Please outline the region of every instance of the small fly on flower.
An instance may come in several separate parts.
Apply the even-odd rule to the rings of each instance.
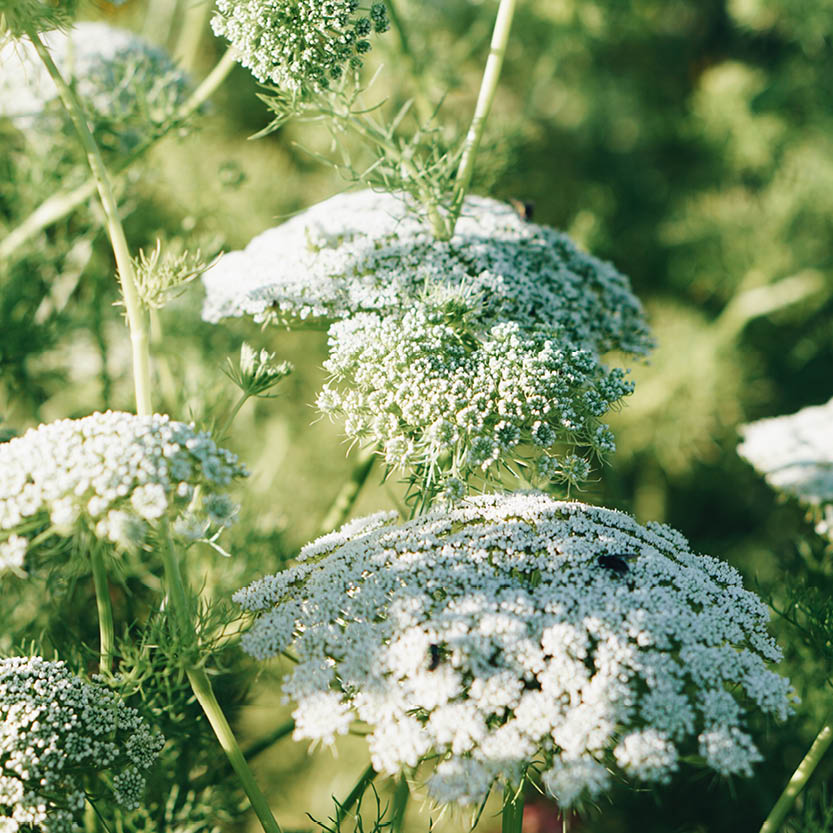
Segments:
[[[532,222],[533,220],[535,209],[535,203],[532,201],[521,200],[514,198],[510,198],[509,201],[520,218],[528,222]]]
[[[634,553],[615,553],[617,554],[602,555],[598,556],[597,561],[600,566],[612,571],[620,576],[624,576],[630,571],[626,559],[631,558],[636,558],[639,556]]]
[[[430,662],[428,668],[429,671],[435,671],[438,667],[440,663],[440,650],[438,644],[432,644],[429,646]]]

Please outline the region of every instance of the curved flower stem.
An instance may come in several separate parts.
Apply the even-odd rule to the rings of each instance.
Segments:
[[[774,833],[778,830],[790,811],[796,798],[803,789],[827,750],[833,742],[833,715],[828,718],[812,744],[810,749],[793,774],[784,790],[761,827],[759,833]]]
[[[115,258],[129,326],[132,346],[134,384],[137,414],[148,415],[152,412],[151,399],[151,382],[147,319],[138,294],[132,261],[120,217],[110,178],[77,96],[64,79],[36,32],[28,31],[28,36],[49,74],[55,83],[63,105],[73,123],[87,157],[105,214],[107,228]]]
[[[192,689],[231,765],[234,769],[244,789],[265,833],[282,833],[271,812],[268,802],[258,786],[212,688],[210,680],[204,668],[193,661],[193,649],[197,648],[197,635],[193,625],[185,588],[170,536],[166,534],[163,549],[164,570],[169,601],[179,633],[185,648],[185,671]]]
[[[251,396],[252,395],[244,391],[234,404],[220,431],[215,435],[219,438],[224,438],[228,433],[232,425],[234,420],[241,409]]]
[[[114,623],[108,582],[101,545],[94,542],[90,548],[90,557],[95,590],[100,638],[100,652],[99,672],[108,672],[112,670],[114,655]]]
[[[372,765],[368,765],[358,780],[352,791],[348,795],[343,802],[338,804],[335,820],[335,829],[338,830],[341,824],[355,804],[359,800],[369,784],[374,780],[377,774]]]
[[[504,792],[504,802],[502,812],[502,820],[501,827],[502,833],[522,833],[522,827],[524,803],[523,783],[519,787],[514,787],[507,785]]]
[[[344,483],[328,509],[320,525],[319,530],[320,535],[329,533],[341,526],[347,518],[355,503],[361,490],[366,482],[374,465],[377,455],[375,448],[363,450],[357,463],[353,470],[349,479]]]
[[[497,15],[489,54],[483,76],[473,118],[464,142],[461,158],[456,177],[455,191],[449,223],[449,239],[453,234],[455,225],[461,211],[463,202],[471,183],[476,155],[478,151],[495,95],[502,67],[517,0],[501,0]]]
[[[0,260],[9,258],[16,250],[43,229],[70,213],[89,199],[96,191],[97,183],[94,178],[73,189],[60,192],[45,200],[31,214],[0,241]],[[160,130],[117,163],[111,174],[119,174],[148,151],[153,145],[192,115],[217,89],[229,74],[235,63],[233,49],[230,48],[182,106],[173,119]]]

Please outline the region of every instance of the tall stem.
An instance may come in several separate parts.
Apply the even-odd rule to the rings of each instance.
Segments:
[[[84,149],[96,185],[106,218],[106,225],[115,257],[131,336],[134,383],[137,413],[141,415],[148,415],[152,412],[150,366],[147,320],[138,294],[132,261],[120,217],[110,178],[77,96],[64,79],[36,32],[30,31],[28,35],[41,60],[55,83],[63,105],[71,119]]]
[[[522,786],[514,787],[507,785],[504,792],[504,802],[502,812],[502,823],[501,825],[502,833],[522,833],[522,827],[524,804],[524,796]]]
[[[342,486],[326,513],[319,528],[319,534],[327,534],[343,524],[355,504],[361,490],[366,482],[373,467],[377,455],[375,447],[363,451],[359,460],[352,472],[350,477]]]
[[[827,720],[815,739],[810,749],[793,774],[783,792],[760,829],[760,833],[774,833],[778,830],[790,811],[797,797],[806,785],[809,779],[833,741],[833,715]]]
[[[90,548],[90,556],[95,589],[100,639],[100,672],[108,672],[112,670],[114,655],[114,623],[109,588],[101,544],[93,542]]]
[[[7,259],[21,246],[43,229],[67,215],[81,205],[95,193],[97,185],[95,178],[73,189],[60,192],[45,200],[31,214],[0,241],[0,260]],[[216,90],[229,74],[235,63],[234,50],[230,48],[182,106],[172,120],[128,155],[119,159],[112,173],[120,173],[148,151],[153,145],[193,114]]]
[[[496,92],[505,54],[517,0],[501,0],[494,27],[489,56],[485,67],[474,115],[465,140],[456,178],[455,191],[449,225],[450,237],[453,232],[472,179],[475,159],[484,133],[486,123]]]
[[[197,645],[197,636],[190,613],[187,594],[172,543],[166,534],[163,549],[164,567],[168,596],[178,631],[185,648],[185,671],[192,689],[231,765],[234,769],[244,789],[265,833],[282,833],[271,812],[268,802],[258,786],[212,688],[210,680],[204,668],[194,663],[192,654]]]

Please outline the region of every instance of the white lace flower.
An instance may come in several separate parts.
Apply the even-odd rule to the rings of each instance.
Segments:
[[[794,414],[762,420],[741,427],[742,441],[737,450],[766,480],[772,488],[789,494],[813,509],[817,516],[817,532],[833,540],[833,399],[823,405],[806,407]]]
[[[721,774],[746,773],[758,752],[743,728],[746,711],[756,708],[783,720],[792,712],[790,683],[766,667],[781,655],[766,629],[769,613],[759,598],[742,587],[740,575],[723,561],[692,553],[682,535],[660,524],[641,525],[623,513],[533,493],[479,496],[397,526],[393,515],[373,517],[307,545],[294,568],[255,582],[235,595],[236,601],[258,616],[243,645],[256,658],[272,657],[291,645],[300,662],[285,679],[284,692],[296,701],[305,726],[295,734],[329,740],[347,725],[348,711],[370,725],[369,746],[376,770],[392,774],[429,756],[437,762],[427,788],[438,801],[478,802],[495,782],[515,783],[533,759],[541,765],[543,783],[564,807],[605,790],[613,773],[634,780],[662,784],[685,756],[699,755]],[[315,727],[309,724],[321,695],[331,704]]]
[[[384,2],[372,2],[366,15],[360,8],[359,0],[217,0],[217,9],[211,25],[216,35],[226,37],[235,48],[237,60],[261,82],[270,82],[291,91],[320,91],[329,87],[331,81],[341,77],[346,67],[357,69],[362,66],[361,56],[370,50],[371,44],[367,37],[373,32],[382,33],[390,27]]]
[[[107,689],[85,682],[70,672],[63,662],[51,662],[38,657],[13,657],[0,660],[0,760],[0,807],[7,830],[32,829],[55,833],[81,829],[86,794],[95,774],[109,772],[114,776],[112,791],[101,781],[94,790],[102,795],[108,794],[119,805],[130,810],[139,805],[144,789],[146,772],[153,763],[164,742],[162,736],[150,730],[135,710],[128,707]]]
[[[123,549],[134,550],[142,545],[151,526],[164,516],[174,521],[187,511],[189,517],[208,520],[215,519],[221,506],[225,525],[234,509],[222,492],[234,478],[247,474],[233,453],[217,447],[209,435],[161,414],[143,417],[121,412],[106,412],[75,420],[62,420],[32,429],[22,436],[0,445],[0,552],[19,553],[21,536],[30,537],[52,524],[54,533],[67,537],[83,522],[97,537],[117,543]],[[196,486],[200,486],[200,502],[189,502]]]
[[[245,250],[228,253],[202,276],[207,292],[202,318],[213,323],[230,316],[252,315],[256,321],[276,318],[301,319],[311,316],[339,319],[361,312],[396,313],[435,288],[453,291],[485,327],[509,320],[527,330],[543,323],[576,345],[600,354],[613,350],[642,356],[653,347],[640,304],[631,291],[629,281],[611,265],[579,250],[565,234],[522,220],[511,206],[488,198],[468,196],[453,238],[447,242],[435,240],[427,224],[409,212],[402,196],[364,191],[335,196],[253,239]]]
[[[184,101],[187,90],[186,76],[176,68],[167,55],[132,33],[101,22],[81,22],[68,31],[55,31],[44,34],[42,39],[66,80],[72,83],[95,125],[102,122],[114,125],[128,144],[134,144],[151,129],[168,121]],[[61,112],[56,87],[30,42],[26,39],[0,47],[0,116],[5,116],[24,129],[35,127],[44,119],[52,120]]]

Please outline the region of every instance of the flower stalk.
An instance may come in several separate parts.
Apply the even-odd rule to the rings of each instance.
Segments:
[[[760,833],[776,833],[789,813],[796,799],[807,783],[833,741],[833,714],[827,720],[815,739],[809,750],[793,774],[784,790],[767,817],[760,829]]]
[[[481,143],[487,121],[495,96],[502,68],[516,5],[516,0],[501,0],[494,27],[489,56],[484,71],[473,118],[464,142],[461,158],[456,177],[454,198],[448,224],[448,239],[453,235],[455,226],[472,179],[475,159]]]
[[[101,544],[94,542],[90,548],[90,556],[95,590],[100,639],[100,654],[99,669],[100,673],[112,671],[114,656],[114,623],[108,582]]]
[[[517,787],[507,785],[504,792],[504,801],[502,813],[501,829],[502,833],[522,833],[522,827],[524,804],[524,797],[522,784]]]
[[[133,264],[120,216],[110,177],[77,96],[64,79],[37,33],[30,30],[28,35],[36,51],[56,86],[63,105],[72,121],[86,155],[99,195],[106,218],[106,226],[114,253],[126,311],[132,346],[134,385],[137,413],[141,416],[152,414],[150,358],[147,317],[142,307],[136,285]]]
[[[193,661],[191,649],[196,647],[198,639],[194,628],[184,583],[170,536],[166,532],[163,553],[165,578],[169,601],[180,637],[186,646],[185,657],[185,671],[194,694],[237,776],[265,833],[282,833],[271,811],[268,802],[258,786],[229,724],[215,695],[209,678],[204,668]]]

